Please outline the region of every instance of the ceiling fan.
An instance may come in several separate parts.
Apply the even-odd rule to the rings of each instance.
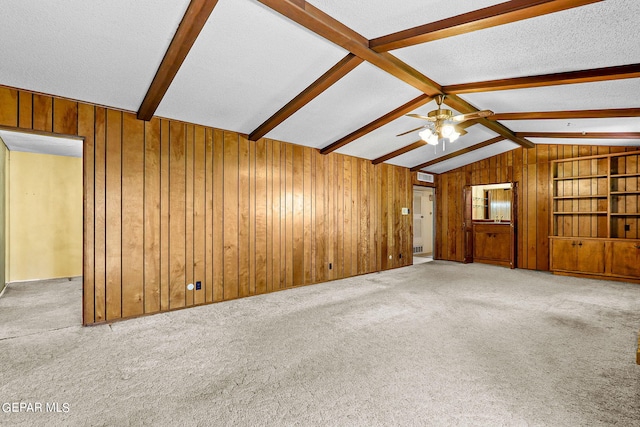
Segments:
[[[429,123],[425,125],[397,135],[395,136],[401,136],[421,129],[425,129],[419,133],[419,136],[430,145],[437,145],[440,139],[448,139],[449,143],[455,141],[458,137],[467,133],[465,130],[455,125],[455,123],[460,123],[465,121],[487,117],[495,114],[489,110],[483,110],[471,113],[457,115],[453,115],[453,111],[448,109],[442,109],[441,106],[446,95],[438,95],[435,99],[438,106],[436,110],[429,112],[427,116],[416,114],[407,114],[407,116],[429,121]]]

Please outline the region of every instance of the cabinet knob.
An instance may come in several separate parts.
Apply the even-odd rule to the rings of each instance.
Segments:
[[[633,246],[637,249],[640,249],[640,244],[637,244]]]
[[[579,246],[581,247],[583,244],[582,242],[579,242],[578,245]]]
[[[576,241],[572,242],[572,246],[575,247],[576,246],[576,242],[574,242]]]

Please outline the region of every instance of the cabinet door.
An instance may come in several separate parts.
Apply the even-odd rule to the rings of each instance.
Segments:
[[[612,257],[612,274],[631,277],[640,277],[640,242],[613,242]]]
[[[577,266],[577,254],[576,243],[574,240],[552,239],[551,242],[551,266],[553,270],[575,271]]]
[[[580,272],[589,273],[594,273],[603,274],[605,271],[605,241],[577,239],[575,242],[577,243],[577,263],[576,270]]]

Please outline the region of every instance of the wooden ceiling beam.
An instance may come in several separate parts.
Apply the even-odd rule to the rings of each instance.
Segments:
[[[560,120],[567,119],[611,118],[640,117],[640,108],[626,108],[622,109],[607,109],[585,110],[561,111],[539,112],[502,113],[495,114],[489,117],[493,121],[501,120],[551,120],[556,119]]]
[[[388,53],[379,53],[369,49],[369,41],[364,37],[310,4],[303,0],[258,0],[263,4],[280,13],[286,17],[368,62],[387,72],[431,97],[441,93],[441,87],[437,84],[419,72]]]
[[[524,138],[560,138],[583,139],[640,139],[640,132],[516,132],[516,136]]]
[[[497,133],[503,137],[512,141],[520,145],[525,148],[532,148],[536,145],[522,137],[519,137],[509,129],[497,122],[486,118],[482,118],[480,119],[476,119],[478,123]],[[456,95],[447,95],[444,101],[450,107],[464,114],[476,111],[478,110]]]
[[[368,40],[359,34],[315,7],[304,0],[258,0],[263,4],[311,31],[342,47],[346,50],[419,90],[425,94],[432,97],[443,93],[441,86],[392,55],[387,52],[378,53],[370,49]],[[533,144],[525,139],[516,137],[510,130],[498,123],[490,120],[483,119],[478,121],[482,125],[511,140],[527,148],[533,148]],[[448,104],[463,114],[479,111],[470,104],[455,96],[454,96],[446,98],[455,105]],[[322,149],[322,153],[326,154],[348,143],[347,139],[351,138],[353,134]]]
[[[431,101],[432,97],[424,94],[419,96],[390,112],[342,138],[328,145],[319,151],[323,154],[328,154],[351,142],[400,117]]]
[[[431,23],[419,26],[370,40],[369,46],[376,52],[383,52],[459,35],[552,13],[593,3],[603,0],[540,0],[536,1],[512,0]]]
[[[465,148],[429,161],[413,167],[411,169],[412,172],[419,171],[423,169],[433,165],[459,156],[491,145],[502,141],[506,139],[506,138],[502,136],[498,136],[488,140]]]
[[[193,45],[216,5],[218,0],[191,0],[160,65],[137,113],[137,119],[148,121],[152,118],[159,105]]]
[[[264,136],[273,129],[327,89],[363,62],[361,58],[349,53],[338,63],[329,70],[262,124],[255,130],[249,134],[249,140],[256,141]]]
[[[636,78],[640,77],[640,64],[630,64],[626,65],[559,73],[486,81],[444,86],[442,89],[445,93],[452,94],[462,94],[517,89],[549,86],[593,82],[622,79]]]
[[[407,146],[401,148],[371,161],[375,165],[386,161],[421,147],[427,144],[427,142],[421,139]]]

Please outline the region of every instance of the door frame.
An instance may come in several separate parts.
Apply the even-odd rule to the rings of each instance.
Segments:
[[[412,210],[413,208],[413,195],[414,191],[425,191],[431,190],[433,193],[432,207],[431,226],[432,234],[431,238],[432,242],[432,255],[433,259],[436,259],[436,224],[437,194],[437,190],[435,187],[427,186],[416,185],[414,184],[412,188]],[[412,252],[414,245],[414,233],[412,229],[411,238],[411,244]]]
[[[472,189],[473,185],[464,185],[462,197],[463,201],[462,226],[463,238],[463,263],[473,263],[473,249],[474,243],[472,211],[473,202],[472,195]],[[509,181],[504,184],[510,183],[512,192],[511,199],[511,214],[510,223],[511,247],[510,268],[517,268],[517,259],[518,253],[517,249],[518,243],[517,239],[518,229],[518,193],[519,181]],[[478,184],[478,186],[483,185],[493,185],[491,184]],[[496,184],[502,184],[504,183],[493,183]]]

